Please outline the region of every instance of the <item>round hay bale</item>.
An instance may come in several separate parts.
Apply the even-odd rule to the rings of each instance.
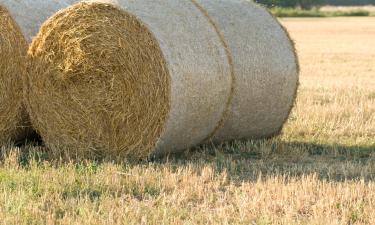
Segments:
[[[277,20],[266,9],[251,1],[239,0],[192,0],[208,18],[217,29],[226,45],[232,67],[232,75],[234,79],[232,100],[223,126],[218,129],[213,138],[216,143],[229,140],[270,137],[279,134],[290,113],[295,101],[299,80],[299,68],[298,59],[294,45],[288,34]]]
[[[0,4],[7,8],[12,17],[16,22],[21,29],[22,32],[28,43],[31,43],[33,37],[37,34],[42,23],[59,10],[65,8],[74,3],[79,2],[79,0],[0,0]]]
[[[26,100],[32,123],[52,150],[66,153],[70,156],[86,157],[122,157],[143,158],[153,153],[163,153],[183,150],[200,143],[215,132],[227,109],[227,104],[231,92],[232,82],[227,54],[217,31],[196,6],[190,1],[143,0],[145,1],[118,1],[120,7],[99,3],[79,3],[57,13],[45,23],[29,49],[29,54],[36,65],[25,86],[29,94]]]
[[[17,141],[23,139],[27,133],[28,130],[27,115],[24,108],[22,98],[23,93],[22,88],[22,78],[26,73],[26,58],[27,44],[19,28],[9,14],[6,8],[0,5],[0,146],[10,143],[12,141]]]

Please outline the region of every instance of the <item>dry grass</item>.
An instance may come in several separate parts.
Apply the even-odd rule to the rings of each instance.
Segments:
[[[296,42],[300,54],[301,68],[301,87],[298,102],[290,123],[286,129],[283,139],[288,140],[307,141],[317,143],[346,145],[351,146],[373,146],[375,142],[374,138],[375,134],[375,98],[374,85],[375,65],[374,61],[375,53],[375,46],[373,41],[375,36],[375,18],[336,18],[334,19],[287,19],[282,22],[287,26]]]
[[[21,154],[16,146],[3,149],[0,170],[0,222],[7,224],[21,223],[26,224],[58,223],[63,224],[264,224],[375,224],[375,216],[373,212],[375,205],[375,123],[374,119],[375,107],[374,75],[375,67],[375,46],[373,42],[375,35],[375,18],[337,18],[333,19],[288,19],[282,21],[296,41],[301,60],[301,87],[296,107],[283,135],[278,139],[250,142],[238,142],[216,147],[204,147],[183,155],[139,163],[127,162],[121,165],[108,162],[69,163],[50,160],[43,148],[23,147]]]

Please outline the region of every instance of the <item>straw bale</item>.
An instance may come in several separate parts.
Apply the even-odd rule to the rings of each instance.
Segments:
[[[215,134],[213,139],[216,143],[229,140],[271,137],[279,133],[288,117],[295,101],[299,77],[299,70],[298,59],[294,45],[287,32],[273,16],[264,8],[251,1],[237,0],[193,0],[197,6],[212,22],[216,26],[223,38],[231,58],[234,83],[233,96],[226,119],[223,125]]]
[[[29,50],[29,54],[36,65],[25,86],[29,94],[26,101],[33,125],[41,135],[48,146],[55,151],[63,151],[71,156],[96,157],[122,157],[143,158],[155,152],[159,154],[180,151],[200,143],[214,132],[225,114],[232,87],[232,82],[227,54],[215,28],[192,2],[188,1],[142,0],[144,1],[118,1],[117,7],[110,4],[98,3],[79,3],[57,13],[44,24]]]
[[[22,100],[22,78],[26,73],[26,58],[27,44],[19,29],[19,28],[9,14],[6,8],[0,5],[0,145],[4,145],[14,141],[22,140],[28,132],[27,115]]]

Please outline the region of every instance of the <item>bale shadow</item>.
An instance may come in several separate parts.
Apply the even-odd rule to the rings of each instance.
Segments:
[[[218,145],[208,145],[199,147],[182,154],[172,154],[165,158],[157,158],[152,161],[160,165],[167,163],[172,163],[180,167],[185,167],[189,165],[196,165],[201,168],[206,166],[210,166],[215,169],[215,173],[219,174],[225,171],[234,180],[239,182],[248,181],[258,181],[260,173],[264,177],[285,176],[291,178],[296,178],[313,175],[322,180],[340,182],[364,180],[365,181],[375,181],[375,146],[348,146],[336,144],[320,144],[308,142],[286,142],[266,139],[257,141],[233,141]]]
[[[261,174],[263,178],[280,176],[288,178],[299,178],[313,175],[324,181],[342,182],[363,180],[367,182],[375,180],[375,146],[347,146],[336,144],[331,145],[306,142],[286,142],[275,139],[252,141],[233,141],[217,145],[211,144],[192,149],[180,154],[173,154],[160,158],[152,158],[142,161],[102,159],[94,160],[70,160],[52,157],[48,149],[37,138],[21,145],[0,148],[0,164],[5,163],[13,153],[17,165],[26,169],[32,164],[42,164],[46,162],[55,167],[71,164],[77,165],[81,168],[91,168],[94,163],[97,167],[110,163],[119,165],[126,169],[139,166],[148,167],[158,170],[168,168],[171,172],[188,168],[192,169],[199,175],[204,168],[211,167],[216,177],[225,172],[230,180],[234,182],[256,182]]]

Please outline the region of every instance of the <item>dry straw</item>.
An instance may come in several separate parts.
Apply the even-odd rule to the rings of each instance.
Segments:
[[[222,140],[273,135],[279,131],[287,116],[294,101],[298,78],[298,70],[293,46],[284,30],[264,9],[250,2],[236,1],[196,1],[152,0],[118,0],[109,4],[98,1],[80,3],[61,11],[46,22],[29,50],[30,56],[37,65],[26,83],[26,89],[30,93],[26,101],[33,124],[53,151],[84,157],[109,156],[143,158],[153,153],[158,154],[181,151],[210,139]]]
[[[9,14],[6,8],[0,5],[0,145],[5,145],[12,141],[22,140],[28,132],[27,125],[27,118],[22,101],[22,76],[25,76],[26,72],[26,58],[27,44],[18,27]]]
[[[1,13],[0,30],[1,41],[0,45],[0,138],[0,145],[11,142],[21,140],[30,135],[34,135],[32,131],[26,111],[22,105],[22,78],[27,75],[26,62],[27,42],[31,42],[32,38],[36,35],[43,21],[61,9],[78,0],[21,0],[0,0]]]
[[[189,1],[136,1],[125,11],[108,4],[80,3],[58,13],[44,24],[38,36],[33,42],[29,52],[31,57],[40,64],[31,75],[26,86],[28,94],[27,103],[33,124],[50,148],[56,151],[63,151],[71,156],[111,156],[144,158],[156,149],[168,150],[180,150],[200,143],[215,129],[225,110],[225,102],[230,91],[230,79],[227,75],[229,66],[226,61],[225,52],[215,31],[198,9]]]

